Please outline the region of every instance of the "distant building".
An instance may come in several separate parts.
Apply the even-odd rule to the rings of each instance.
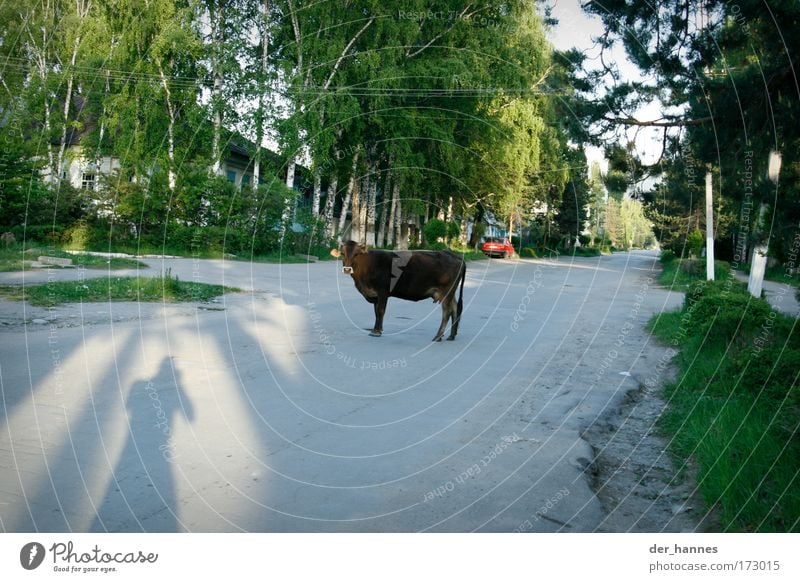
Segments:
[[[61,170],[61,179],[69,182],[75,189],[94,190],[98,188],[102,178],[122,169],[122,165],[119,157],[107,155],[87,155],[82,142],[89,133],[97,129],[95,120],[82,116],[86,103],[82,96],[75,96],[74,103],[77,118],[83,117],[80,129],[72,128],[67,132],[66,148]],[[247,187],[253,183],[254,154],[256,150],[256,145],[239,134],[223,129],[224,150],[219,174],[240,188]],[[298,204],[302,206],[310,204],[313,179],[309,170],[298,163],[295,170],[294,189],[302,194]],[[267,170],[285,182],[287,171],[286,164],[278,154],[266,148],[262,148],[262,177]],[[50,180],[50,169],[45,167],[41,173],[46,182]],[[52,146],[58,147],[59,143],[56,139]]]

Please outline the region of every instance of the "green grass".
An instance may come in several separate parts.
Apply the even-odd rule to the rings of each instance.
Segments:
[[[143,268],[148,266],[144,263],[134,259],[117,257],[111,258],[86,254],[85,253],[73,254],[60,249],[41,247],[30,247],[25,249],[20,245],[13,245],[0,250],[0,272],[18,271],[30,267],[30,262],[35,261],[40,256],[45,256],[61,258],[68,258],[72,260],[72,265],[89,269],[109,269],[113,270]],[[57,265],[51,268],[59,268]]]
[[[706,259],[672,259],[662,263],[662,272],[658,279],[659,284],[674,290],[683,291],[687,290],[690,285],[698,281],[702,281],[706,279]],[[731,271],[729,263],[722,261],[715,261],[715,279],[719,281],[723,281],[731,279]]]
[[[91,269],[108,269],[115,270],[126,269],[147,268],[147,265],[141,261],[135,259],[122,257],[106,257],[86,254],[84,253],[76,254],[58,250],[52,250],[40,254],[54,257],[71,258],[73,265]]]
[[[468,250],[453,248],[452,247],[451,251],[455,254],[461,257],[466,261],[471,261],[486,260],[488,257],[481,251]]]
[[[674,361],[679,369],[678,378],[664,387],[668,407],[659,420],[659,431],[670,440],[670,450],[682,465],[691,461],[698,467],[698,486],[708,508],[713,508],[723,531],[760,532],[800,532],[800,460],[800,389],[797,376],[800,369],[800,333],[795,320],[776,313],[763,300],[751,298],[739,282],[716,282],[691,286],[682,311],[657,315],[650,322],[650,328],[662,341],[680,350]]]
[[[161,277],[107,277],[88,279],[81,281],[61,281],[42,284],[22,286],[10,285],[0,286],[0,296],[14,300],[28,300],[32,305],[49,307],[65,303],[82,302],[130,301],[149,302],[206,302],[225,293],[240,291],[236,288],[193,282],[183,282],[168,273]]]

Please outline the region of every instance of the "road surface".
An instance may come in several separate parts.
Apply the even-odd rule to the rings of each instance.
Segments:
[[[634,252],[599,258],[552,257],[544,260],[498,260],[469,262],[460,332],[456,342],[431,343],[441,315],[438,304],[389,300],[383,337],[369,337],[373,311],[335,261],[289,265],[183,259],[148,260],[147,275],[168,268],[182,279],[226,284],[243,290],[208,304],[154,304],[112,303],[33,308],[24,303],[0,301],[0,377],[2,392],[0,419],[0,531],[314,531],[482,531],[587,532],[610,530],[607,511],[593,489],[589,467],[596,452],[581,436],[619,407],[626,393],[660,377],[667,348],[653,341],[643,327],[652,314],[678,307],[683,296],[658,287],[656,253]],[[102,276],[102,271],[54,270],[0,275],[0,282],[28,283]]]

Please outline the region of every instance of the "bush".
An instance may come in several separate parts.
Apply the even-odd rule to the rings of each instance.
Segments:
[[[736,337],[742,342],[751,341],[752,330],[759,330],[764,322],[769,318],[772,308],[764,301],[754,299],[746,290],[744,284],[734,281],[698,281],[690,286],[684,300],[684,309],[689,315],[687,323],[690,335],[703,336],[712,331],[715,340],[731,340]]]
[[[70,228],[65,231],[62,237],[63,242],[67,248],[75,250],[85,250],[89,248],[94,238],[92,230],[85,220],[81,220]]]
[[[677,256],[671,249],[666,249],[661,251],[659,258],[660,263],[663,265],[671,262],[675,260]]]
[[[429,244],[424,247],[428,250],[432,250],[439,251],[448,250],[448,248],[446,244],[442,242],[435,242]]]
[[[724,531],[796,531],[800,522],[800,494],[793,485],[800,468],[800,443],[796,438],[800,394],[797,390],[797,371],[800,367],[800,332],[793,319],[777,313],[763,300],[751,297],[743,284],[731,281],[697,282],[690,287],[681,312],[662,314],[651,321],[651,328],[662,339],[682,348],[676,360],[680,367],[679,379],[665,386],[669,406],[659,419],[659,427],[670,439],[673,452],[698,464],[700,491],[708,504],[715,507]]]
[[[55,245],[60,243],[64,232],[64,227],[60,225],[18,225],[10,228],[9,230],[15,237],[18,243],[25,241],[27,247],[33,243],[37,243]]]
[[[297,212],[296,221],[300,228],[298,231],[292,231],[287,237],[287,246],[296,254],[302,254],[318,256],[329,252],[332,244],[326,235],[324,218],[313,216],[309,210],[302,210]]]
[[[437,219],[431,219],[424,225],[423,232],[426,243],[430,244],[438,242],[440,238],[445,238],[447,234],[447,227],[444,221]]]
[[[589,257],[593,257],[600,256],[601,252],[598,248],[592,247],[575,247],[572,251],[573,256]]]
[[[686,243],[692,256],[696,257],[700,257],[705,243],[705,238],[703,234],[699,229],[694,229],[687,237]]]
[[[538,258],[538,254],[535,248],[533,247],[528,246],[523,248],[520,253],[522,257],[533,258]]]
[[[446,239],[451,242],[453,239],[457,239],[460,235],[460,226],[457,222],[453,221],[449,221],[446,225]]]

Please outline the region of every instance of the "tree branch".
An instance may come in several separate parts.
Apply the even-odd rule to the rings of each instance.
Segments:
[[[301,44],[301,35],[294,5],[292,1],[288,0],[292,25],[295,36],[295,40],[297,47],[297,61],[298,75],[300,75],[302,71],[303,58]]]
[[[662,118],[655,120],[648,120],[646,121],[638,120],[632,117],[616,117],[614,118],[603,116],[601,120],[618,125],[645,127],[681,127],[693,125],[699,125],[713,120],[710,116],[692,119]]]
[[[342,61],[349,51],[351,47],[359,37],[372,23],[376,19],[373,16],[353,37],[344,48],[342,52],[334,65],[333,69],[327,80],[324,84],[322,89],[327,90],[331,83]]]
[[[410,49],[406,52],[406,58],[413,58],[431,46],[435,42],[453,29],[458,21],[462,19],[469,18],[480,11],[476,10],[468,14],[467,13],[472,4],[468,4],[454,20],[453,24],[444,31],[436,35],[425,45],[420,48],[411,54]]]

